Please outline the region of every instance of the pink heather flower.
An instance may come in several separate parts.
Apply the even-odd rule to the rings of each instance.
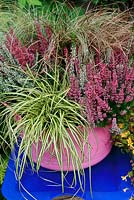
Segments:
[[[105,113],[103,113],[103,118],[106,118],[107,116],[107,114]]]
[[[116,128],[117,126],[117,119],[115,118],[113,118],[112,123],[112,128]]]
[[[89,99],[87,98],[85,98],[85,104],[84,104],[86,112],[87,120],[91,123],[93,124],[91,125],[95,125],[95,121],[97,120],[95,115],[96,111],[95,113],[94,110],[93,103],[91,106]]]
[[[9,34],[7,34],[6,39],[6,46],[9,51],[12,55],[18,62],[21,65],[22,69],[26,69],[27,65],[30,67],[32,67],[33,64],[35,59],[34,55],[28,51],[28,49],[24,46],[22,44],[18,39],[13,31],[11,30]]]
[[[134,97],[132,96],[127,96],[125,100],[126,103],[130,102],[134,100]]]
[[[105,90],[107,94],[108,100],[110,98],[111,92],[111,84],[110,80],[106,80],[105,83]],[[110,95],[109,96],[109,94],[110,94]]]
[[[17,114],[15,114],[14,118],[16,122],[21,120],[22,119],[21,115]]]
[[[96,96],[96,100],[97,100],[99,106],[104,110],[109,110],[110,109],[108,103],[100,98],[99,96]]]
[[[126,114],[127,112],[128,111],[124,110],[120,112],[121,117],[122,116]]]
[[[68,58],[68,50],[65,46],[64,49],[65,50],[63,50],[65,58]]]
[[[70,89],[68,93],[68,97],[70,97],[70,98],[75,100],[75,101],[79,102],[81,94],[79,85],[79,81],[73,76],[70,76]]]
[[[128,57],[124,55],[123,51],[116,49],[111,55],[109,62],[106,63],[102,61],[100,52],[98,50],[97,53],[95,62],[89,63],[83,63],[83,60],[78,58],[78,53],[74,46],[69,52],[67,48],[64,48],[64,54],[67,59],[68,73],[70,78],[70,82],[71,88],[69,92],[69,96],[73,99],[81,102],[81,98],[86,100],[83,101],[87,116],[87,119],[94,124],[99,121],[107,120],[115,114],[117,108],[117,114],[120,110],[122,108],[122,104],[125,102],[127,103],[134,100],[134,68],[129,66]]]
[[[39,41],[37,41],[33,42],[29,47],[28,45],[28,51],[32,54],[36,55],[36,54],[39,50]]]
[[[102,79],[107,80],[108,80],[109,77],[108,72],[107,64],[103,63],[100,63],[99,66],[100,70],[99,68],[100,71],[100,75]]]
[[[112,94],[116,94],[116,93],[118,86],[118,80],[117,75],[115,69],[112,75],[112,83],[111,88],[112,86],[111,90],[112,88]]]
[[[124,88],[122,87],[119,92],[116,99],[116,102],[121,104],[122,103],[124,102],[124,95],[125,97],[124,92]]]
[[[130,67],[132,68],[127,68],[126,70],[125,77],[125,81],[127,85],[128,81],[133,81],[134,79],[134,66]]]
[[[130,94],[132,90],[132,83],[129,79],[128,83],[126,83],[126,90],[127,94]],[[133,78],[133,80],[134,80],[134,79]]]
[[[121,131],[117,124],[117,119],[114,117],[112,120],[112,125],[111,132],[115,134],[119,134]]]
[[[110,62],[115,65],[121,64],[125,65],[123,64],[128,63],[128,58],[124,52],[120,49],[115,49],[111,57]]]
[[[103,112],[101,111],[100,111],[95,114],[97,114],[96,117],[97,122],[99,119],[99,121],[103,121],[104,120],[103,116]]]

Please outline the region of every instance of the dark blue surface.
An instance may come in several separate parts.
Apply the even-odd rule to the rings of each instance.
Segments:
[[[34,199],[39,200],[52,200],[54,197],[62,195],[61,182],[61,176],[60,172],[53,171],[47,170],[49,169],[40,168],[39,173],[32,172],[30,166],[27,167],[21,181],[20,186],[15,178],[15,168],[13,158],[14,154],[11,155],[4,181],[2,188],[2,192],[5,197],[9,200],[25,200],[23,199],[32,200]],[[121,176],[125,175],[130,168],[129,156],[126,154],[122,154],[117,148],[113,148],[111,152],[103,161],[92,167],[92,184],[93,196],[94,200],[129,200],[131,193],[130,189],[124,194],[123,189],[127,187],[131,187],[129,182],[122,181]],[[73,179],[73,173],[69,172],[67,176],[67,180],[65,183],[65,194],[73,195],[75,194],[80,197],[81,197],[85,200],[91,200],[89,181],[89,169],[85,169],[86,181],[85,191],[84,193],[80,190],[79,183],[74,187],[72,188],[69,187]]]

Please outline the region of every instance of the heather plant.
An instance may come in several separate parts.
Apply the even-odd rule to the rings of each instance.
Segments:
[[[44,19],[41,20],[37,19],[28,13],[28,14],[16,8],[17,14],[13,13],[14,14],[8,13],[11,14],[11,18],[8,22],[10,27],[7,32],[8,33],[3,34],[6,24],[2,30],[2,39],[0,47],[0,65],[6,64],[11,66],[18,65],[18,67],[24,70],[28,67],[33,68],[35,63],[39,62],[38,66],[44,66],[44,68],[51,64],[51,60],[55,62],[56,56],[55,52],[59,52],[61,51],[63,41],[60,37],[63,35],[68,41],[72,40],[65,34],[67,23],[74,18],[77,18],[80,14],[81,9],[72,9],[71,12],[67,8],[64,3],[58,4],[48,6],[48,7],[45,13]],[[2,15],[3,19],[5,15]],[[15,23],[12,22],[15,21]],[[57,50],[58,47],[58,51]]]
[[[134,96],[134,67],[129,65],[129,61],[127,56],[123,52],[119,50],[115,50],[110,56],[108,62],[101,59],[100,55],[97,55],[94,62],[89,62],[82,66],[81,60],[78,58],[77,54],[69,60],[67,64],[68,68],[68,71],[70,79],[70,90],[68,94],[69,98],[70,98],[84,105],[87,115],[87,117],[92,124],[97,125],[105,126],[107,124],[111,124],[112,118],[117,117],[118,121],[122,121],[125,114],[129,112],[133,104]]]
[[[0,92],[6,92],[11,91],[16,89],[11,86],[15,85],[18,86],[31,85],[33,84],[28,81],[28,78],[24,70],[23,71],[21,70],[12,56],[6,48],[5,47],[3,52],[2,53],[2,54],[4,53],[4,59],[2,56],[0,59]]]

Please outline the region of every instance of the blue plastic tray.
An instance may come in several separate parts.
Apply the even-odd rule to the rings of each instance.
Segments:
[[[26,168],[20,184],[19,184],[15,177],[14,154],[12,152],[8,165],[6,173],[2,187],[2,192],[7,200],[51,200],[56,197],[62,195],[75,195],[84,199],[85,200],[89,200],[91,199],[89,179],[89,169],[85,169],[86,181],[85,189],[84,194],[80,189],[79,183],[74,187],[70,188],[70,184],[73,178],[73,173],[69,172],[66,178],[65,189],[64,193],[62,193],[61,184],[61,176],[60,172],[54,171],[49,170],[44,168],[40,168],[38,175],[35,171],[33,174],[29,165]],[[103,161],[92,167],[92,182],[93,200],[129,200],[132,191],[129,190],[123,193],[123,188],[129,187],[132,189],[129,181],[126,182],[121,180],[121,176],[125,175],[130,168],[130,163],[128,154],[122,154],[119,149],[114,147],[111,152]]]

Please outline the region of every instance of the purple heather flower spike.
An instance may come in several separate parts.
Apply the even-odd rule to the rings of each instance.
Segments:
[[[111,133],[118,134],[122,133],[121,132],[121,130],[118,126],[117,123],[117,119],[114,117],[112,121],[112,124]]]

